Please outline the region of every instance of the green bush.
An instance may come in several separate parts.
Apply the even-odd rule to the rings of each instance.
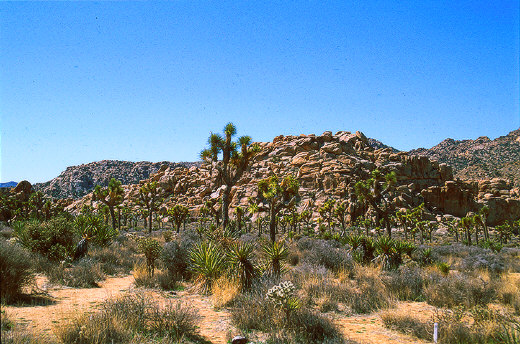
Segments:
[[[34,277],[32,271],[31,257],[30,253],[25,250],[21,247],[1,239],[0,242],[0,287],[1,299],[9,302],[15,299],[20,293],[23,287],[32,283]]]
[[[41,254],[52,260],[57,261],[64,260],[72,256],[75,250],[75,243],[78,237],[71,221],[64,217],[57,217],[45,222],[31,221],[19,226],[15,230],[15,235],[21,244],[33,252]]]
[[[162,248],[158,241],[152,238],[148,237],[148,238],[139,239],[138,244],[139,250],[145,255],[147,264],[148,272],[150,276],[153,276],[155,269],[155,264],[156,260],[161,256]]]

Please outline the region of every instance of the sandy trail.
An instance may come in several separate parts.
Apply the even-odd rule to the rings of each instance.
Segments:
[[[124,277],[110,277],[100,284],[100,288],[77,289],[60,287],[48,287],[46,277],[37,277],[38,288],[48,293],[54,303],[46,305],[25,306],[5,306],[4,308],[13,320],[28,327],[32,332],[55,340],[54,328],[67,323],[74,316],[88,312],[96,311],[105,300],[132,289],[134,280],[132,274]],[[227,338],[236,334],[232,330],[230,313],[225,310],[216,311],[213,307],[211,297],[198,294],[188,290],[173,293],[153,291],[154,296],[164,301],[168,299],[179,300],[198,310],[199,318],[199,334],[207,340],[216,344],[227,344]],[[381,343],[396,344],[428,343],[412,337],[385,328],[378,313],[366,315],[345,316],[337,315],[333,316],[335,323],[345,337],[363,344]],[[400,302],[398,308],[429,318],[432,313],[432,307],[424,303],[410,302]]]

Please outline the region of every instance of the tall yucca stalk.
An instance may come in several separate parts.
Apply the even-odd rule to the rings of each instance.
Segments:
[[[215,280],[216,280],[224,273],[227,266],[227,261],[226,256],[222,249],[213,243],[211,242],[203,242],[196,245],[190,255],[190,270],[196,275],[196,281],[200,286],[202,291],[206,293],[210,291]]]
[[[254,262],[254,244],[250,243],[236,243],[231,245],[227,254],[228,260],[230,265],[229,268],[229,273],[230,277],[240,282],[242,290],[248,290],[251,286],[254,278],[258,276],[258,269]]]

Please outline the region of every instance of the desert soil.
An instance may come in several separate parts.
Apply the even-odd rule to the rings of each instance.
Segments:
[[[78,289],[49,286],[45,277],[37,277],[37,288],[46,293],[54,302],[47,305],[23,306],[7,306],[3,308],[16,321],[36,333],[55,339],[54,329],[65,324],[73,317],[83,313],[95,311],[102,303],[106,299],[128,291],[133,288],[133,275],[122,277],[108,277],[98,288]],[[390,344],[405,343],[427,343],[416,338],[399,333],[385,328],[378,313],[352,316],[333,315],[334,321],[346,338],[365,344],[386,343]],[[199,311],[200,318],[199,327],[200,334],[212,343],[219,344],[227,343],[228,336],[238,334],[233,329],[230,322],[230,314],[224,310],[217,311],[213,308],[211,298],[194,293],[189,290],[179,291],[174,294],[168,293],[157,293],[157,297],[162,296],[168,298],[180,299]],[[404,309],[412,313],[420,314],[426,318],[431,317],[432,308],[424,303],[408,302],[403,302],[398,305],[398,309]]]

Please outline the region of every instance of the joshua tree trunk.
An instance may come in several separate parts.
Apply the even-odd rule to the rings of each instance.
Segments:
[[[270,238],[272,242],[275,242],[276,238],[276,213],[273,205],[271,205],[270,210]]]
[[[230,189],[232,188],[226,185],[223,190],[222,199],[222,226],[224,229],[228,226],[229,218],[229,213],[228,215],[229,209],[229,205]]]

